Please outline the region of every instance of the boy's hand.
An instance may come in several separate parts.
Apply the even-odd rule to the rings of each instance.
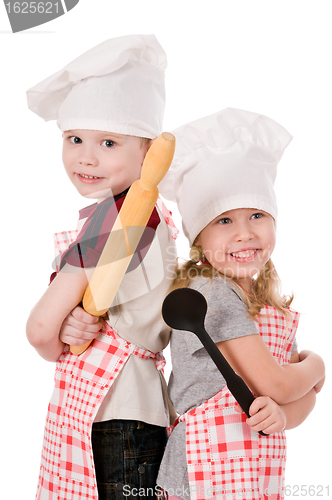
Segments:
[[[278,405],[275,401],[268,397],[257,397],[250,407],[249,410],[251,417],[246,420],[246,423],[250,426],[253,431],[257,432],[262,431],[267,434],[271,434],[280,432],[284,430],[286,426],[286,417],[282,407]],[[240,413],[242,410],[238,404],[236,404],[235,410]]]
[[[64,320],[59,335],[61,341],[66,344],[78,346],[86,343],[98,337],[102,325],[99,318],[91,315],[78,305]]]

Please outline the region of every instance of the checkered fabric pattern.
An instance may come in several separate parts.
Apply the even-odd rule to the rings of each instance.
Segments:
[[[91,442],[91,429],[96,414],[105,395],[125,364],[130,355],[137,356],[144,359],[155,359],[157,369],[163,369],[165,361],[161,353],[156,354],[129,343],[120,337],[105,323],[100,335],[81,356],[76,356],[71,353],[68,345],[64,350],[58,361],[55,376],[55,388],[49,406],[45,429],[39,483],[37,494],[37,500],[97,500],[98,496],[95,475]]]
[[[157,370],[164,371],[165,359],[162,353],[153,353],[124,340],[119,336],[105,323],[99,336],[81,356],[74,356],[67,345],[57,363],[55,377],[55,385],[49,406],[46,421],[39,479],[36,500],[97,500],[98,496],[91,441],[91,430],[93,422],[104,397],[131,355],[146,359],[154,359]],[[54,234],[56,273],[60,271],[61,254],[76,240],[80,230],[69,230]],[[157,203],[172,231],[172,238],[176,238],[178,232],[169,212],[160,198]]]
[[[290,309],[288,318],[283,315],[273,307],[269,306],[265,306],[258,317],[259,325],[259,331],[261,336],[271,352],[277,359],[280,364],[286,364],[290,359],[292,346],[299,321],[299,313]]]
[[[187,460],[191,499],[198,500],[211,498],[257,500],[281,500],[284,496],[284,483],[286,452],[286,443],[285,432],[264,437],[252,431],[246,423],[246,417],[244,413],[239,414],[234,410],[235,400],[227,387],[201,405],[178,417],[173,427],[180,421],[186,421],[186,438]],[[299,315],[294,311],[290,311],[290,317],[286,319],[274,307],[265,307],[259,319],[259,331],[270,350],[281,365],[290,362],[292,344],[297,330]]]
[[[159,209],[161,212],[166,222],[170,229],[172,238],[176,240],[179,234],[179,230],[176,227],[174,222],[172,218],[172,212],[168,210],[164,203],[163,202],[159,196],[156,204]]]
[[[75,241],[79,233],[79,230],[67,230],[69,231],[58,232],[53,235],[54,239],[55,253],[55,264],[57,274],[60,270],[60,265],[61,255],[69,246],[69,245]]]

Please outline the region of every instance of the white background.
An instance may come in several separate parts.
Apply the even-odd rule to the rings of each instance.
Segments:
[[[168,55],[167,86],[167,102],[164,129],[170,130],[186,122],[231,106],[266,114],[282,124],[294,137],[281,162],[276,187],[279,203],[278,242],[273,259],[282,279],[285,293],[296,292],[294,307],[303,313],[298,334],[299,347],[315,350],[325,358],[329,376],[331,340],[331,303],[329,282],[331,274],[331,187],[332,87],[331,54],[332,40],[330,0],[268,0],[169,0],[163,3],[159,0],[80,0],[79,4],[67,14],[45,25],[12,35],[3,3],[0,4],[1,91],[0,95],[1,159],[1,199],[2,233],[1,243],[2,325],[1,400],[2,499],[34,499],[38,473],[44,422],[53,383],[54,365],[41,359],[25,339],[25,323],[30,310],[47,286],[53,257],[52,232],[75,227],[77,210],[88,203],[75,192],[64,173],[61,160],[61,135],[54,122],[46,123],[27,109],[25,91],[85,51],[108,38],[135,33],[155,33]],[[288,432],[289,452],[286,481],[291,496],[301,496],[300,485],[314,485],[317,497],[320,484],[324,487],[322,495],[332,494],[330,450],[332,446],[330,405],[331,383],[329,377],[314,410],[302,427]],[[179,242],[179,254],[187,259],[188,247],[182,238]]]

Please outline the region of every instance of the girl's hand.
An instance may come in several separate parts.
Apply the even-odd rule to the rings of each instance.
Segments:
[[[312,357],[316,357],[320,363],[324,366],[324,362],[320,356],[316,354],[311,351],[307,350],[304,350],[299,353],[299,360],[302,361],[306,359],[306,358],[310,356]],[[321,390],[325,382],[325,374],[321,379],[314,387],[316,394],[318,394]]]
[[[314,386],[314,388],[317,395],[321,390],[325,382],[325,375],[319,382],[319,383]]]
[[[72,310],[63,322],[59,336],[61,341],[66,344],[77,346],[82,345],[98,337],[102,325],[99,318],[91,315],[82,308],[78,306]]]
[[[250,426],[253,431],[257,432],[262,431],[267,434],[271,434],[280,432],[284,430],[286,426],[286,416],[281,406],[280,406],[269,397],[257,397],[250,407],[249,410],[251,417],[246,420],[246,423]],[[237,403],[235,409],[238,413],[243,411]]]

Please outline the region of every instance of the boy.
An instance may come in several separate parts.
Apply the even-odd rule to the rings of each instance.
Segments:
[[[96,338],[89,349],[80,356],[72,355],[66,342],[65,327],[77,315],[89,317],[77,308],[130,185],[140,177],[141,166],[152,139],[160,134],[164,107],[164,72],[166,65],[165,53],[154,36],[133,35],[108,40],[80,56],[58,72],[28,91],[28,106],[46,120],[55,119],[63,134],[63,161],[67,174],[81,195],[97,199],[97,203],[80,212],[81,229],[75,241],[62,253],[59,272],[31,313],[27,323],[27,337],[40,355],[50,361],[57,361],[54,390],[47,418],[37,499],[105,499],[126,496],[136,488],[145,488],[148,493],[153,490],[166,439],[165,432],[169,419],[160,351],[168,344],[168,330],[161,318],[161,304],[171,281],[176,254],[171,234],[160,209],[155,208],[118,293],[102,324],[102,331],[98,319],[90,319],[85,340],[77,340],[77,344]]]

